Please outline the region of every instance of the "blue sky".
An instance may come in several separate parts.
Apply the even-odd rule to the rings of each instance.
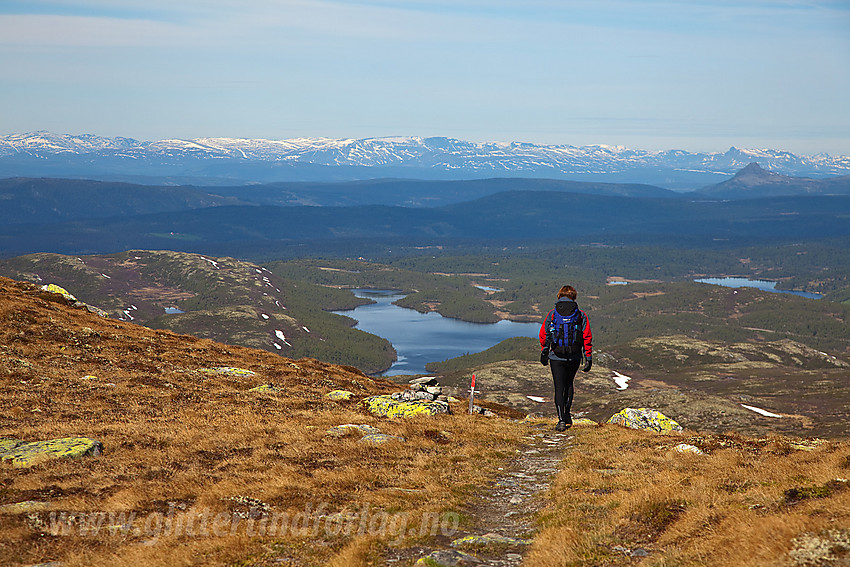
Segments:
[[[47,130],[58,133],[90,133],[146,140],[214,136],[282,139],[300,137],[446,136],[476,141],[517,141],[579,145],[606,144],[648,149],[724,150],[731,146],[850,155],[850,0],[813,2],[767,1],[472,0],[400,1],[233,0],[1,0],[0,11],[0,134]]]

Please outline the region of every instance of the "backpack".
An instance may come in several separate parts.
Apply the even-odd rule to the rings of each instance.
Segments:
[[[583,335],[581,330],[582,322],[582,315],[580,310],[576,309],[572,314],[565,316],[560,315],[556,309],[552,311],[548,329],[549,342],[553,353],[560,358],[573,358],[569,355],[582,352]]]

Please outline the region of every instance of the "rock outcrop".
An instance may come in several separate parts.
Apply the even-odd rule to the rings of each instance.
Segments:
[[[661,433],[675,431],[682,431],[682,427],[674,420],[655,410],[644,408],[626,408],[609,418],[608,423],[615,424],[634,429],[642,429],[655,431]]]
[[[88,456],[100,456],[103,452],[103,445],[98,441],[84,437],[69,437],[43,441],[29,442],[13,439],[0,439],[0,461],[8,463],[17,468],[25,468],[51,460],[65,458],[78,458]]]
[[[405,401],[396,399],[391,395],[381,395],[365,398],[364,403],[368,410],[372,413],[379,416],[394,417],[408,417],[426,415],[435,415],[449,413],[451,412],[448,402],[433,400],[417,399]]]
[[[68,304],[74,307],[87,310],[89,312],[105,318],[109,317],[108,313],[102,309],[79,300],[64,288],[55,284],[51,283],[49,284],[41,285],[41,290],[50,293],[56,294],[62,296]]]
[[[410,380],[410,385],[408,389],[401,392],[397,392],[387,395],[373,396],[365,399],[364,403],[371,413],[379,416],[394,417],[406,417],[422,415],[452,414],[447,398],[434,377],[423,377]]]

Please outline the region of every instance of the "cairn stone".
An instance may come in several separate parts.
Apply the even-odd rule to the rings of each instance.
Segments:
[[[401,400],[395,399],[390,395],[380,395],[371,397],[364,399],[364,404],[371,413],[381,416],[394,417],[412,417],[426,415],[436,415],[444,413],[451,413],[448,403],[432,400]]]

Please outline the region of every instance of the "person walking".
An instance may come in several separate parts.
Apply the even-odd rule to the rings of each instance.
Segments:
[[[589,372],[592,365],[592,335],[588,317],[583,311],[579,310],[576,302],[577,292],[575,288],[566,284],[558,292],[555,308],[547,314],[539,333],[541,348],[541,363],[550,367],[554,383],[554,400],[558,416],[556,431],[563,431],[572,426],[570,410],[572,404],[574,391],[574,378],[580,366],[583,372]]]

